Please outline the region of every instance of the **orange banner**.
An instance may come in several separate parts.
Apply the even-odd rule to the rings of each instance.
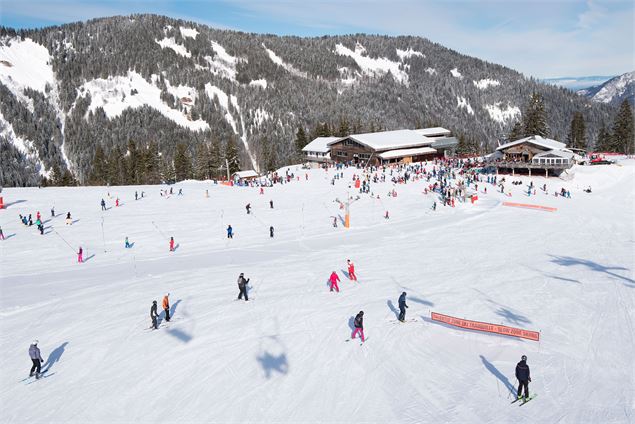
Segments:
[[[532,209],[547,211],[552,212],[557,211],[557,208],[544,206],[540,205],[527,204],[510,202],[503,202],[503,206],[518,207]]]
[[[537,341],[539,341],[540,333],[535,331],[526,330],[500,325],[462,319],[437,313],[431,311],[431,319],[451,325],[472,330],[494,333],[527,339]]]

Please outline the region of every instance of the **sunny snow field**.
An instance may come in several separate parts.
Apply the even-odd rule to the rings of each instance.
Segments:
[[[332,216],[342,213],[333,199],[345,199],[354,169],[344,170],[345,178],[329,184],[334,171],[298,171],[302,180],[264,190],[190,182],[178,184],[185,196],[160,197],[159,186],[5,189],[2,194],[9,208],[0,212],[0,225],[8,239],[1,241],[0,322],[0,421],[8,423],[99,422],[288,422],[625,423],[634,421],[635,215],[635,160],[622,160],[619,165],[576,168],[574,180],[532,178],[539,188],[546,181],[551,195],[524,196],[525,186],[512,186],[511,200],[489,187],[477,203],[431,211],[433,194],[423,195],[424,181],[396,185],[386,182],[371,187],[382,199],[363,197],[352,205],[352,229],[332,228]],[[541,343],[449,327],[430,321],[430,311],[540,331]],[[540,395],[525,406],[510,405],[515,365],[525,353],[532,371],[530,390]],[[174,318],[168,327],[148,331],[150,302],[170,292]],[[31,365],[27,352],[31,340],[38,338],[48,377],[33,384],[22,382]],[[48,222],[44,236],[18,222],[18,214],[41,212],[48,221],[52,205],[59,215]],[[367,343],[345,342],[350,336],[349,319],[364,309]],[[397,323],[392,308],[402,290],[408,291],[408,324]],[[251,280],[250,302],[237,302],[236,279],[241,271]],[[553,213],[501,206],[504,199],[558,207]],[[325,282],[333,269],[341,276],[340,293],[330,293]],[[346,258],[355,261],[359,284],[346,280]],[[101,213],[99,202],[103,196],[111,207],[118,196],[124,205]],[[552,196],[561,187],[570,188],[572,200]],[[77,265],[75,251],[82,245],[87,262]],[[64,216],[69,210],[78,222],[65,227]],[[167,251],[170,235],[180,245],[174,253]],[[225,237],[228,223],[236,230],[233,241]],[[134,201],[134,191],[145,191],[146,198]],[[385,194],[394,187],[399,194],[395,199]],[[275,239],[269,239],[269,225],[275,226]],[[125,235],[135,246],[124,250]],[[244,213],[249,201],[254,214]],[[591,184],[593,194],[581,191]]]

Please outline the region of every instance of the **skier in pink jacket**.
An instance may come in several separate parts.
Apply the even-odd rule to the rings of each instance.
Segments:
[[[331,292],[335,288],[336,291],[339,292],[338,282],[340,281],[339,277],[335,271],[333,271],[329,278],[331,286],[330,289]]]

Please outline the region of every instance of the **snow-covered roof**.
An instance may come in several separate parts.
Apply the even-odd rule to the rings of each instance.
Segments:
[[[239,171],[234,173],[233,175],[236,179],[236,177],[240,179],[249,178],[254,178],[259,176],[259,175],[256,171],[252,170],[246,170],[244,171]]]
[[[555,140],[544,138],[538,135],[527,137],[504,144],[498,147],[496,150],[503,150],[520,144],[529,143],[549,149],[564,149],[567,144],[559,142]]]
[[[305,146],[302,150],[304,152],[314,152],[327,153],[331,150],[329,144],[336,141],[343,139],[340,137],[318,137],[313,140]]]
[[[434,139],[429,138],[408,129],[403,130],[385,131],[381,132],[358,134],[353,134],[347,137],[375,150],[380,151],[403,148],[410,148],[428,146],[434,142]],[[331,145],[338,141],[333,141],[328,144]]]
[[[404,149],[386,151],[377,155],[382,159],[391,159],[400,157],[413,156],[427,154],[433,154],[437,152],[435,149],[428,147],[419,147],[421,148]]]
[[[415,132],[421,135],[426,136],[449,136],[451,133],[451,131],[441,127],[435,127],[431,128],[425,128],[412,130]]]

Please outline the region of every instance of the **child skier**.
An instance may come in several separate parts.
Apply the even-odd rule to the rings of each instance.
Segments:
[[[349,279],[353,281],[357,281],[357,278],[355,274],[355,269],[354,264],[349,260],[351,259],[347,259],[348,269]]]
[[[106,210],[106,204],[104,199],[102,197],[101,202],[101,210],[104,211]]]
[[[66,218],[65,226],[66,225],[72,225],[72,221],[71,214],[72,213],[68,212]]]
[[[530,371],[529,367],[526,363],[527,357],[524,355],[522,355],[521,360],[516,366],[515,375],[519,383],[517,393],[517,399],[522,399],[521,393],[524,387],[524,397],[526,401],[529,397],[528,383],[531,382]]]
[[[232,237],[233,239],[233,230],[231,226],[232,225],[228,225],[227,230],[227,238],[231,239]]]
[[[169,244],[170,252],[173,252],[174,250],[174,238],[172,237],[171,236]]]
[[[399,317],[399,321],[404,322],[405,320],[405,316],[406,312],[405,309],[409,307],[407,306],[406,301],[406,292],[402,292],[401,296],[399,297],[398,304],[400,312]]]
[[[339,277],[335,271],[333,271],[329,278],[331,286],[330,289],[331,292],[335,288],[336,291],[339,292],[338,281],[340,281]]]
[[[351,336],[351,339],[354,339],[358,333],[361,335],[361,341],[364,342],[365,340],[363,329],[363,318],[364,312],[360,311],[356,316],[354,320],[354,326],[355,328]]]
[[[78,263],[83,263],[83,250],[81,246],[80,245],[78,252]]]
[[[270,234],[270,238],[273,238],[274,236],[274,227],[272,226],[270,226],[269,230]]]
[[[238,278],[238,283],[239,291],[238,300],[242,299],[243,294],[245,298],[245,301],[248,301],[247,288],[247,284],[249,283],[250,279],[245,279],[244,277],[244,273],[240,273],[239,277]]]
[[[126,249],[131,248],[131,245],[130,245],[128,237],[126,235],[125,240],[125,247]]]
[[[274,207],[273,200],[270,200],[269,205],[270,203],[270,208],[273,209]]]
[[[168,323],[170,320],[170,312],[169,297],[169,293],[163,297],[162,304],[162,306],[164,310],[165,314],[165,319]]]
[[[152,306],[151,305],[150,316],[152,321],[152,325],[154,329],[158,329],[158,325],[157,320],[158,316],[157,311],[157,302],[158,301],[154,300]]]
[[[249,203],[246,205],[246,210],[247,214],[250,214],[250,211],[251,207]]]
[[[55,217],[55,211],[53,206],[51,209],[51,217]]]
[[[33,364],[30,371],[29,377],[33,376],[35,371],[36,380],[40,378],[41,364],[43,361],[40,350],[37,346],[39,340],[34,340],[32,344],[30,345],[29,350],[29,355],[31,359]]]

